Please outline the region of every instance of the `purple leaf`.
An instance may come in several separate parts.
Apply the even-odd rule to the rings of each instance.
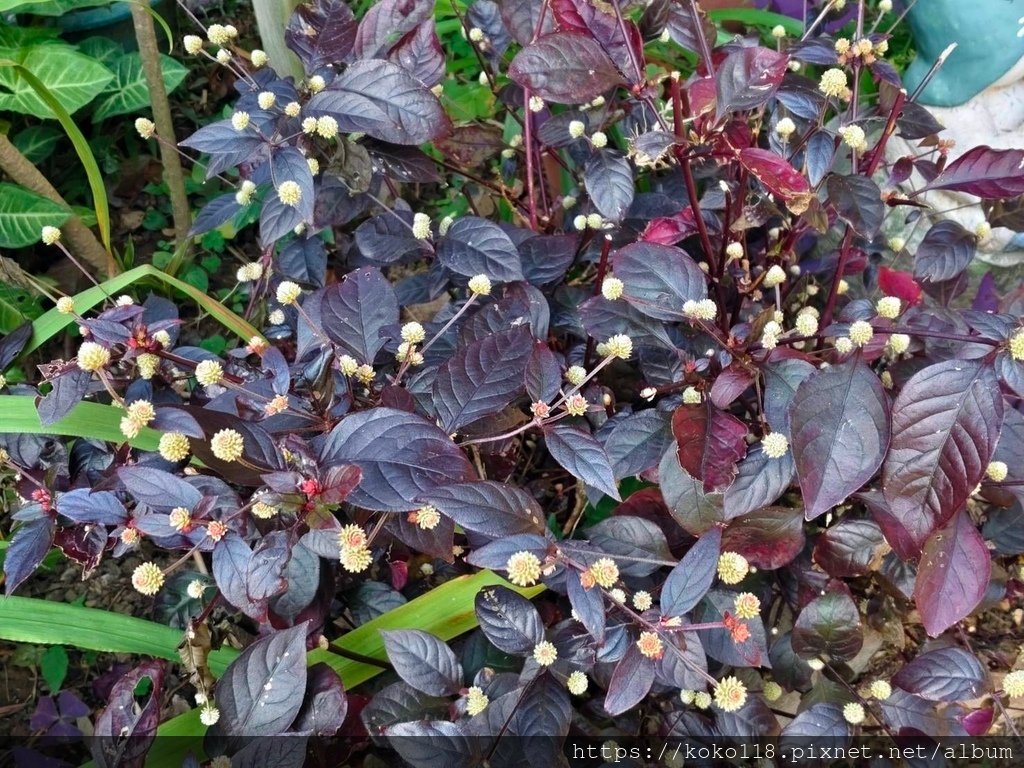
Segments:
[[[763,105],[771,98],[780,85],[788,69],[789,56],[770,49],[759,47],[742,47],[728,55],[718,68],[716,76],[717,111],[720,116],[732,111],[753,109]]]
[[[355,59],[371,59],[383,57],[397,40],[421,23],[433,17],[433,3],[425,0],[384,0],[375,3],[369,8],[359,24],[352,54]]]
[[[565,580],[566,592],[571,606],[579,620],[595,640],[603,642],[606,629],[606,611],[601,590],[592,587],[588,589],[583,586],[578,572],[570,569],[566,571]]]
[[[736,473],[736,464],[746,454],[746,442],[747,426],[737,418],[717,408],[709,402],[696,406],[682,406],[674,412],[672,420],[672,431],[676,440],[680,465],[692,476],[702,481],[705,493],[722,490],[731,484]]]
[[[266,615],[266,602],[253,602],[249,597],[247,586],[247,578],[252,560],[252,549],[238,534],[230,533],[214,545],[212,561],[213,576],[218,588],[226,601],[252,618],[262,620]]]
[[[33,335],[33,327],[31,322],[26,322],[0,339],[0,371],[6,370],[10,365],[21,353]]]
[[[284,592],[289,587],[282,575],[291,557],[287,531],[272,531],[260,539],[254,548],[248,564],[245,582],[247,595],[251,601],[259,603]]]
[[[741,149],[739,156],[740,163],[773,194],[787,202],[799,196],[807,196],[810,192],[810,186],[806,177],[792,166],[785,158],[769,150],[754,147]]]
[[[814,366],[804,360],[789,358],[768,363],[762,370],[765,381],[764,408],[765,414],[772,431],[780,432],[789,437],[791,432],[790,425],[789,406],[800,384],[817,370]]]
[[[423,22],[405,35],[389,52],[388,59],[406,70],[421,83],[429,88],[442,82],[446,73],[444,56],[439,39],[435,30],[434,20],[430,19]]]
[[[804,501],[806,519],[812,520],[839,504],[865,484],[881,466],[890,438],[888,401],[877,375],[856,357],[847,361],[816,372],[801,384],[789,408],[792,434],[791,441],[796,470]]]
[[[605,439],[604,447],[617,479],[639,475],[656,466],[660,458],[673,441],[669,414],[655,409],[646,409],[617,420],[614,427]]]
[[[671,554],[663,531],[658,525],[644,518],[626,515],[614,515],[601,521],[589,529],[588,533],[591,545],[609,556],[623,556],[623,561],[618,563],[620,572],[625,575],[634,576],[647,576],[659,568],[657,561],[665,561],[671,559]]]
[[[624,82],[621,74],[597,41],[592,37],[574,32],[556,32],[544,36],[521,50],[509,65],[508,74],[513,81],[547,101],[563,104],[581,104],[589,101],[611,88]]]
[[[868,574],[873,566],[880,562],[885,542],[878,524],[871,520],[846,518],[827,529],[816,539],[813,552],[813,560],[834,578],[853,578]]]
[[[347,713],[348,705],[342,680],[334,670],[325,663],[318,663],[308,669],[309,679],[302,708],[298,714],[293,729],[300,732],[310,731],[316,736],[333,736],[343,724]]]
[[[22,524],[15,531],[4,559],[3,566],[5,577],[5,593],[9,595],[33,573],[53,545],[55,530],[54,520],[48,516],[44,516]]]
[[[833,174],[828,177],[826,184],[829,199],[840,218],[848,224],[859,234],[870,239],[878,233],[885,215],[885,206],[881,198],[881,192],[878,186],[867,177],[859,175],[844,176]]]
[[[668,2],[668,20],[665,28],[673,42],[683,48],[699,55],[702,53],[700,42],[701,35],[711,43],[716,39],[717,29],[714,22],[709,19],[700,4],[692,0],[680,0],[680,2]],[[694,6],[701,26],[700,32],[695,24],[692,10]]]
[[[447,644],[431,634],[418,630],[392,630],[381,632],[388,658],[398,675],[412,687],[429,695],[440,696],[456,694],[462,687],[462,671],[458,660]]]
[[[537,502],[523,490],[514,486],[493,481],[479,481],[447,485],[421,497],[419,502],[432,505],[465,529],[492,537],[498,537],[524,533],[543,534],[546,528],[543,512]]]
[[[660,601],[661,613],[665,616],[681,616],[687,613],[704,597],[714,580],[721,547],[721,531],[715,527],[700,537],[668,575],[663,585]]]
[[[682,304],[689,300],[698,301],[706,297],[706,277],[689,255],[680,248],[652,243],[638,242],[616,250],[612,256],[613,275],[624,282],[623,298],[643,314],[658,320],[677,321],[683,319]]]
[[[328,338],[344,347],[359,361],[372,364],[378,352],[386,342],[386,338],[382,337],[382,330],[399,323],[399,309],[397,299],[390,283],[379,270],[371,267],[365,267],[349,272],[340,283],[334,283],[322,292],[319,319]]]
[[[523,279],[522,267],[517,248],[508,235],[494,223],[475,216],[465,216],[457,219],[451,226],[437,248],[437,258],[443,265],[456,274],[471,277],[482,274],[497,282],[515,282]]]
[[[92,383],[92,373],[81,370],[75,367],[51,380],[52,390],[38,402],[37,409],[41,426],[46,427],[51,426],[65,417],[78,405],[89,391]]]
[[[373,59],[355,61],[324,90],[314,96],[307,105],[310,114],[328,114],[336,119],[342,132],[363,132],[374,138],[401,145],[419,145],[444,134],[450,128],[450,122],[438,100],[429,90],[402,68],[388,61]]]
[[[92,751],[95,762],[101,768],[141,768],[148,752],[155,739],[160,718],[165,662],[161,661],[147,661],[125,675],[114,685],[106,707],[96,720]],[[142,679],[150,679],[151,688],[144,703],[137,701],[135,692]]]
[[[803,658],[825,657],[847,661],[857,655],[863,644],[863,633],[860,615],[856,605],[850,595],[839,585],[833,585],[827,592],[811,601],[801,610],[792,630],[792,645],[795,652]]]
[[[379,407],[347,416],[329,434],[321,449],[321,459],[326,464],[356,464],[363,472],[363,480],[347,499],[351,504],[371,510],[399,512],[419,508],[418,498],[439,487],[473,479],[475,473],[467,458],[446,433],[420,416],[389,408]]]
[[[1003,403],[993,369],[983,362],[954,359],[928,366],[913,376],[903,387],[893,406],[892,418],[893,430],[891,447],[883,465],[882,490],[891,514],[909,534],[918,549],[930,533],[963,507],[973,490],[982,479],[993,452],[1002,421]]]
[[[562,378],[561,366],[558,358],[546,343],[537,341],[534,345],[524,373],[524,382],[528,394],[533,401],[549,402],[558,396]]]
[[[983,692],[988,674],[975,656],[959,647],[952,646],[925,652],[903,667],[892,678],[892,683],[904,690],[929,700],[953,702],[975,699]]]
[[[834,742],[849,737],[849,729],[841,708],[837,704],[825,702],[818,702],[798,714],[782,731],[782,745],[785,749],[787,738],[798,744],[806,744],[808,739],[820,739],[827,738]]]
[[[741,643],[736,642],[728,629],[722,628],[697,630],[705,650],[708,656],[722,663],[738,667],[770,667],[764,625],[760,618],[744,620],[751,635]],[[735,592],[713,589],[707,594],[694,613],[694,623],[713,623],[722,621],[726,613],[734,614]]]
[[[954,624],[968,616],[980,603],[988,586],[991,570],[991,558],[985,543],[966,512],[960,512],[943,527],[935,531],[924,544],[919,565],[914,591],[914,600],[926,630],[930,636],[936,637]]]
[[[627,158],[620,152],[608,149],[601,149],[594,152],[587,161],[584,171],[584,184],[591,201],[601,215],[612,222],[620,223],[632,204],[635,192],[632,166]]]
[[[724,510],[727,519],[737,518],[772,504],[782,495],[789,486],[795,472],[792,451],[777,459],[769,458],[759,446],[749,452],[738,465],[738,472],[734,481],[726,491],[723,498]]]
[[[529,600],[508,588],[497,586],[483,588],[475,597],[475,612],[481,629],[493,645],[506,653],[521,656],[531,653],[536,644],[544,639],[544,629],[539,614]]]
[[[306,652],[306,636],[309,624],[305,622],[296,626],[275,632],[252,643],[227,668],[217,684],[216,699],[221,715],[217,728],[229,737],[272,736],[286,731],[295,719],[301,709],[307,681]]]
[[[612,467],[605,449],[593,436],[581,429],[564,424],[555,424],[544,428],[545,444],[552,457],[572,475],[586,484],[617,500],[621,500]]]
[[[914,260],[914,277],[919,280],[937,283],[955,279],[967,268],[974,256],[977,238],[953,220],[945,220],[937,223],[929,230],[919,245]]]
[[[88,488],[80,488],[58,496],[56,505],[57,513],[77,522],[104,525],[122,525],[128,520],[128,514],[123,505],[114,494],[106,491],[91,492]]]
[[[636,705],[649,693],[655,677],[655,665],[641,653],[635,642],[630,642],[625,654],[615,667],[608,685],[604,706],[606,712],[613,716],[622,714]]]
[[[920,191],[939,189],[959,191],[986,199],[1008,198],[1024,194],[1024,172],[1020,169],[1024,161],[1024,149],[993,149],[987,146],[980,146],[969,150],[950,164],[929,184]]]
[[[515,329],[491,335],[461,348],[438,369],[432,391],[432,401],[440,423],[445,432],[451,433],[481,418],[501,411],[525,391],[522,374],[533,348],[533,338],[528,328],[521,326]]]
[[[643,43],[636,25],[629,19],[620,20],[610,5],[599,4],[588,0],[552,0],[551,10],[559,31],[571,31],[593,37],[615,63],[619,71],[628,74],[632,82],[636,75],[636,69],[633,63],[634,57],[637,62],[643,62]]]
[[[588,334],[594,338],[603,340],[618,333],[624,333],[632,338],[634,345],[662,346],[675,349],[667,334],[663,323],[645,315],[629,303],[621,300],[611,301],[601,296],[593,296],[582,303],[579,308],[580,318]]]
[[[717,524],[725,521],[721,505],[721,496],[705,495],[702,489],[702,483],[691,476],[680,466],[676,449],[674,445],[664,453],[658,469],[658,478],[662,495],[672,517],[686,532],[694,536],[699,536]]]
[[[343,0],[316,0],[311,3],[298,5],[289,20],[285,32],[285,43],[301,60],[307,71],[312,72],[330,64],[347,60],[354,46],[358,24],[351,9]]]

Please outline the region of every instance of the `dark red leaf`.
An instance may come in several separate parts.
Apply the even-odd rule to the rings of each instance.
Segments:
[[[789,56],[770,49],[759,47],[742,47],[730,54],[716,71],[717,110],[720,116],[732,111],[753,109],[766,103],[780,86],[788,68]]]
[[[810,186],[806,177],[796,169],[783,157],[769,150],[753,147],[741,149],[739,156],[740,163],[772,193],[787,202],[799,195],[807,195],[810,191]]]
[[[880,291],[886,295],[893,296],[912,306],[918,304],[921,300],[922,291],[920,287],[909,273],[898,271],[882,265],[878,272],[878,283]]]
[[[705,493],[722,490],[730,485],[736,473],[736,463],[745,456],[747,427],[742,421],[716,407],[709,401],[697,406],[682,406],[674,412],[672,420],[672,432],[676,440],[680,465],[692,476],[702,481]]]
[[[1006,198],[1024,194],[1024,149],[994,149],[987,146],[980,146],[969,150],[950,164],[929,184],[922,191],[940,189],[960,191],[986,199]]]
[[[574,32],[555,32],[522,49],[509,65],[508,74],[512,80],[545,100],[563,104],[579,104],[588,102],[612,87],[623,83],[623,78],[598,42],[589,36]]]
[[[804,548],[805,541],[803,517],[799,509],[775,506],[756,510],[732,521],[723,534],[723,549],[737,552],[757,567],[769,570],[781,568],[794,560]]]
[[[925,542],[920,561],[914,591],[914,600],[928,635],[935,637],[966,617],[978,606],[985,594],[991,573],[991,558],[985,543],[966,512],[960,512],[945,526],[939,529]]]

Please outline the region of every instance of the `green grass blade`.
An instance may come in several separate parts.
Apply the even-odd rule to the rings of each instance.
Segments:
[[[21,395],[0,395],[0,433],[58,435],[96,439],[119,443],[126,441],[118,426],[125,412],[119,407],[90,402],[81,402],[64,418],[53,424],[45,427],[41,425],[33,396]],[[156,451],[161,433],[146,426],[137,437],[127,441],[134,447],[147,451]]]
[[[101,303],[105,298],[112,297],[132,284],[148,279],[162,283],[195,300],[211,316],[247,343],[254,335],[262,338],[262,334],[252,325],[228,309],[223,304],[192,286],[157,269],[151,265],[142,265],[112,278],[79,294],[74,297],[76,311],[81,314]],[[23,352],[27,354],[35,350],[76,321],[74,316],[62,314],[54,308],[45,313],[33,323],[33,336]]]
[[[28,83],[44,103],[51,109],[70,139],[86,173],[93,198],[93,203],[101,240],[108,253],[111,253],[111,232],[108,200],[102,176],[94,155],[84,136],[69,113],[50,91],[45,84],[30,71],[16,62],[0,58],[0,66],[14,68]]]
[[[717,24],[727,21],[736,21],[751,26],[757,26],[766,27],[770,29],[777,25],[781,25],[791,37],[799,37],[803,31],[803,25],[797,20],[785,15],[764,10],[749,8],[729,8],[708,11],[708,17]]]

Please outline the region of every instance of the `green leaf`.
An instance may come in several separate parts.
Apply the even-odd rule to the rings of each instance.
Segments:
[[[64,418],[46,427],[41,426],[33,395],[5,395],[0,397],[0,431],[10,434],[36,434],[91,438],[120,443],[125,441],[119,426],[124,413],[119,407],[90,402],[81,402]],[[161,433],[147,427],[135,438],[127,441],[131,445],[145,451],[156,451]]]
[[[76,45],[80,51],[108,67],[112,67],[125,53],[124,49],[120,44],[109,38],[95,35],[80,42]]]
[[[0,13],[10,12],[18,9],[19,7],[29,5],[43,5],[51,2],[54,0],[0,0]]]
[[[47,225],[59,227],[68,219],[71,213],[69,209],[21,187],[5,183],[0,183],[0,248],[18,248],[39,242],[42,228]]]
[[[5,284],[0,284],[0,334],[6,334],[11,332],[26,321],[36,319],[43,311],[40,298],[17,286]]]
[[[72,113],[93,100],[113,78],[113,73],[103,65],[69,47],[45,45],[22,49],[10,58],[37,77],[68,112]],[[4,67],[0,72],[0,92],[0,105],[0,109],[47,118],[56,117],[55,113],[20,72]]]
[[[213,298],[191,286],[147,264],[140,266],[116,276],[95,287],[78,294],[74,298],[76,311],[81,314],[134,284],[147,281],[162,283],[192,298],[211,316],[247,343],[253,336],[262,338],[262,334],[253,326]],[[76,321],[74,316],[61,314],[54,307],[33,323],[33,336],[22,354],[30,353]]]
[[[803,28],[801,23],[794,18],[781,14],[753,8],[727,8],[707,11],[711,20],[719,24],[725,21],[736,21],[751,26],[760,26],[770,28],[780,24],[789,36],[799,37],[802,33]]]
[[[12,138],[12,143],[32,164],[38,164],[47,158],[53,152],[63,133],[51,125],[39,125],[26,128]]]
[[[24,0],[18,0],[18,3],[24,6],[19,12],[45,16],[60,16],[71,10],[80,10],[86,8],[106,6],[111,4],[117,0],[32,0],[28,2]]]
[[[98,100],[91,121],[96,122],[112,116],[133,113],[148,108],[151,104],[149,92],[142,65],[140,54],[132,53],[120,57],[114,66],[115,78]],[[161,68],[164,81],[168,94],[177,88],[186,77],[188,70],[185,66],[168,56],[161,56]]]
[[[67,652],[62,645],[54,645],[47,649],[42,657],[40,665],[41,674],[52,694],[59,691],[66,677],[69,663]]]

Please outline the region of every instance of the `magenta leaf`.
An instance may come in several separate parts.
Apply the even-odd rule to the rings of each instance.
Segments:
[[[839,504],[865,484],[881,466],[890,437],[888,401],[877,375],[855,357],[845,362],[816,372],[801,384],[790,405],[791,439],[797,475],[804,501],[806,519],[813,520]]]
[[[1024,194],[1024,174],[1021,167],[1024,162],[1024,149],[994,149],[987,146],[980,146],[969,150],[950,164],[921,191],[940,189],[964,192],[985,199],[1006,198]]]
[[[774,95],[787,71],[789,56],[770,49],[759,47],[742,47],[730,54],[719,67],[716,76],[717,110],[720,116],[732,111],[753,109],[763,105]]]
[[[801,510],[787,507],[775,506],[756,510],[734,520],[728,525],[723,536],[723,549],[737,552],[757,567],[767,569],[781,568],[794,560],[804,548],[805,540]]]
[[[806,177],[791,165],[786,159],[772,151],[758,148],[743,148],[739,154],[739,162],[772,193],[778,196],[784,201],[788,201],[799,195],[807,195],[810,191],[810,186]]]
[[[893,433],[891,446],[883,467],[882,490],[891,514],[911,536],[918,549],[929,534],[962,508],[984,474],[992,455],[1002,422],[1003,402],[992,367],[980,361],[954,359],[928,366],[913,376],[902,389],[893,406]]]
[[[914,590],[914,600],[928,635],[935,637],[970,614],[981,602],[987,588],[991,572],[991,559],[986,544],[966,512],[960,512],[943,527],[935,531],[924,544]]]
[[[682,406],[673,413],[672,430],[676,440],[680,465],[692,476],[702,481],[705,493],[721,490],[729,486],[736,474],[736,465],[746,452],[747,425],[735,417],[719,409],[709,402],[696,406]]]
[[[562,104],[581,104],[591,100],[611,88],[624,82],[621,74],[601,46],[593,37],[575,32],[556,32],[542,37],[534,43],[523,48],[514,58],[508,69],[508,75],[518,85],[530,89],[544,100]]]

